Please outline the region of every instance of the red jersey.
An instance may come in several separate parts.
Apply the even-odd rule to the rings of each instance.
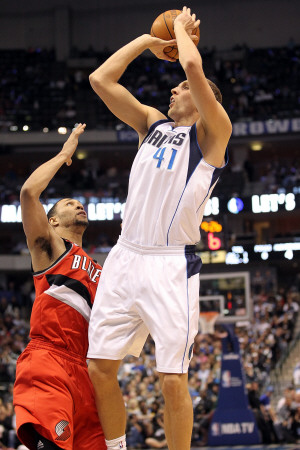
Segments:
[[[85,359],[88,347],[88,326],[91,310],[102,269],[100,265],[89,257],[81,247],[64,239],[66,251],[46,270],[33,273],[36,295],[32,310],[30,324],[30,337],[33,339],[37,338],[45,344],[49,343],[65,350],[71,355],[75,354]]]

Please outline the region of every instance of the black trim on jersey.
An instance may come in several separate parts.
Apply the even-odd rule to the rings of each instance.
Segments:
[[[195,253],[195,246],[193,245],[186,245],[185,248],[185,255],[187,263],[187,277],[189,278],[194,275],[199,274],[202,266],[202,262],[201,258],[197,255]]]
[[[227,165],[228,163],[229,158],[228,155],[228,146],[225,151],[225,153],[224,157],[225,163],[223,167],[219,168],[212,166],[210,167],[214,167],[214,173],[213,171],[211,182],[206,195],[205,197],[198,208],[197,207],[197,212],[201,207],[203,203],[206,199],[211,189],[214,184],[218,179],[221,173]]]
[[[139,145],[139,149],[144,143],[152,132],[153,132],[156,127],[164,123],[170,122],[171,123],[168,119],[162,119],[153,123],[149,128],[147,134],[143,140],[140,146]]]
[[[196,123],[191,127],[190,136],[190,155],[188,171],[187,175],[186,184],[187,184],[192,174],[199,163],[203,157],[200,146],[199,146],[197,138],[197,134]],[[219,168],[215,167],[212,177],[211,183],[209,189],[212,187],[219,177],[221,173],[227,165],[229,157],[228,156],[228,148],[226,148],[224,157],[225,163],[223,167]],[[198,157],[200,153],[200,158]]]
[[[188,254],[194,254],[196,250],[196,246],[194,245],[185,245],[185,252],[186,256]]]
[[[92,308],[92,306],[90,294],[88,290],[84,284],[79,281],[61,274],[46,274],[46,278],[50,286],[52,285],[61,286],[63,285],[71,289],[77,293],[86,300],[87,303],[90,308]]]
[[[228,163],[228,148],[226,148],[225,155],[224,154],[225,163],[223,167],[219,168],[215,168],[213,174],[209,190],[212,187],[219,177],[221,173],[224,169]]]
[[[50,269],[52,268],[65,257],[66,254],[71,250],[73,246],[72,242],[69,241],[62,238],[64,242],[66,249],[58,259],[47,268],[43,270],[34,272],[32,268],[32,264],[31,267],[32,275],[34,276],[42,274],[46,272]]]
[[[190,150],[189,163],[186,180],[186,186],[188,182],[194,171],[203,157],[201,150],[198,143],[197,138],[196,123],[192,125],[189,135],[190,133]]]

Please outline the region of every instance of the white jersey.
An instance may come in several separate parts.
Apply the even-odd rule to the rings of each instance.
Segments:
[[[167,120],[160,120],[152,125],[135,158],[130,174],[128,196],[126,203],[121,236],[128,241],[136,244],[148,246],[170,246],[193,245],[200,240],[200,226],[206,204],[221,172],[227,163],[227,150],[225,158],[225,165],[221,168],[216,168],[208,164],[204,159],[197,141],[196,125],[174,127],[174,123]]]

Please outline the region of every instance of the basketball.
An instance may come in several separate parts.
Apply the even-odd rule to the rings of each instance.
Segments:
[[[183,11],[174,9],[166,11],[158,16],[153,23],[150,32],[151,36],[161,38],[159,39],[168,40],[175,39],[174,26],[173,26],[175,18]],[[169,46],[164,49],[165,54],[172,58],[178,59],[179,55],[178,54],[178,50],[176,45],[172,45],[174,46]],[[193,31],[193,34],[197,36],[198,39],[194,41],[194,42],[197,47],[200,37],[199,27]]]

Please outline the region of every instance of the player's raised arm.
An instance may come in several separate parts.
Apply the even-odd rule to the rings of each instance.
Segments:
[[[119,80],[129,64],[144,51],[149,48],[155,50],[164,59],[170,59],[163,54],[163,50],[170,42],[153,37],[148,34],[144,34],[129,43],[120,49],[110,57],[97,69],[91,74],[89,78],[92,87],[114,115],[133,128],[139,133],[141,140],[147,133],[148,129],[152,123],[160,119],[165,118],[165,116],[157,110],[148,106],[142,104],[125,88],[119,82]]]
[[[77,147],[79,136],[83,133],[86,126],[85,124],[79,124],[73,131],[64,145],[61,151],[54,157],[37,168],[29,177],[21,188],[20,197],[23,227],[27,240],[28,247],[30,251],[40,244],[41,240],[45,241],[49,241],[52,232],[54,233],[48,222],[47,216],[39,198],[41,194],[46,188],[51,180],[64,163],[70,165],[72,161],[72,157]]]
[[[179,53],[179,60],[186,74],[190,91],[200,116],[197,125],[198,134],[202,129],[205,135],[204,150],[207,150],[206,161],[214,165],[220,166],[223,160],[226,147],[231,134],[232,128],[230,120],[222,105],[217,101],[212,89],[204,73],[202,63],[202,57],[190,38],[192,31],[199,26],[200,21],[196,19],[195,14],[191,14],[190,9],[185,7],[182,13],[175,18],[174,27]]]

